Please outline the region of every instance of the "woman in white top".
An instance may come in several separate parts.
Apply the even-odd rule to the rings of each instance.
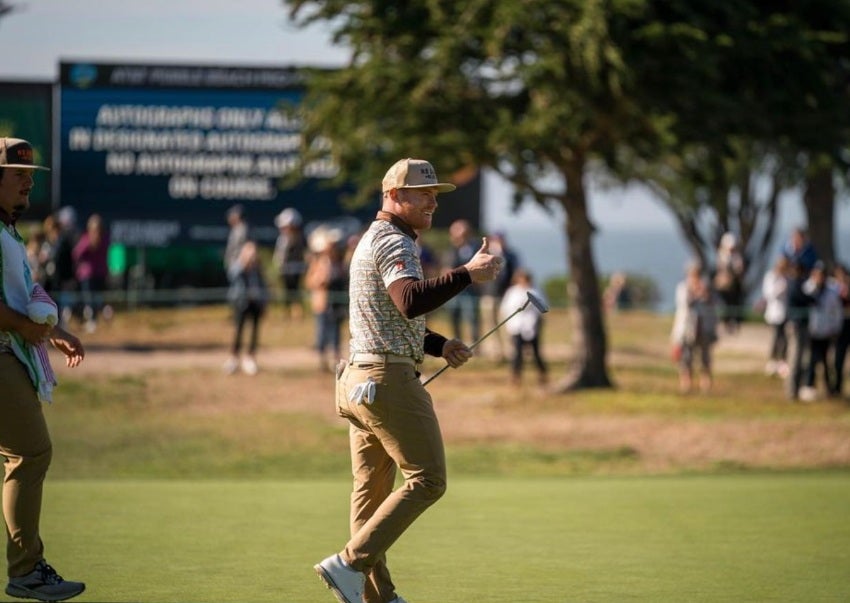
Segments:
[[[533,360],[537,368],[540,385],[546,385],[548,368],[541,355],[540,348],[540,337],[542,326],[542,315],[534,308],[527,305],[524,310],[518,313],[505,324],[506,330],[511,337],[512,343],[511,372],[513,385],[519,385],[521,381],[524,351],[526,347],[530,348],[533,356]],[[533,287],[532,277],[530,273],[522,268],[517,268],[514,273],[511,286],[507,289],[501,301],[499,313],[502,321],[527,302],[529,292],[541,299],[545,299],[541,293]]]
[[[693,262],[686,267],[685,279],[677,285],[675,296],[676,304],[671,339],[679,366],[679,388],[681,393],[690,393],[693,387],[694,365],[698,360],[700,367],[700,389],[707,393],[713,385],[712,368],[712,348],[717,339],[717,317],[715,296],[708,281],[703,275],[701,263]]]
[[[786,330],[788,310],[788,274],[789,260],[784,256],[780,256],[776,261],[773,267],[764,275],[762,283],[762,295],[764,302],[764,318],[766,323],[772,327],[773,332],[769,358],[765,368],[766,375],[778,375],[784,379],[788,375],[789,369],[786,359],[788,347],[788,339]]]

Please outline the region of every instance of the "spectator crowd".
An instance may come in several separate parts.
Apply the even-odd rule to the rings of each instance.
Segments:
[[[820,258],[815,246],[803,228],[795,228],[782,248],[780,255],[762,278],[755,307],[772,331],[765,369],[766,374],[784,380],[786,397],[793,401],[810,402],[826,397],[838,398],[844,395],[844,380],[847,351],[850,346],[850,278],[847,267],[839,263],[829,266]],[[696,364],[700,372],[699,388],[708,392],[712,383],[712,347],[718,340],[721,324],[729,336],[737,333],[744,316],[745,303],[743,282],[745,271],[743,254],[734,235],[727,233],[721,238],[714,275],[709,275],[699,262],[688,265],[685,278],[676,289],[676,307],[671,335],[673,356],[679,367],[679,390],[685,393],[692,391]]]
[[[843,264],[826,265],[804,228],[795,228],[782,246],[781,252],[753,289],[758,299],[753,306],[770,328],[770,343],[766,355],[765,374],[781,379],[788,399],[807,402],[827,397],[843,397],[850,332],[850,274]],[[315,331],[315,350],[319,369],[328,372],[343,354],[343,336],[348,309],[348,261],[361,233],[350,224],[325,223],[305,225],[300,212],[286,207],[273,220],[279,234],[270,257],[271,273],[278,282],[283,320],[301,320],[305,311],[311,312]],[[670,337],[681,393],[711,390],[713,347],[721,336],[736,336],[748,308],[744,281],[747,267],[739,239],[731,232],[720,237],[713,271],[696,261],[689,264],[675,292],[675,310]],[[104,295],[109,286],[109,235],[99,214],[88,215],[81,230],[75,208],[66,205],[47,217],[28,237],[27,252],[34,282],[39,283],[57,303],[61,326],[75,322],[90,333],[114,314]],[[230,229],[223,258],[234,327],[229,356],[223,367],[227,373],[257,374],[261,323],[273,296],[258,242],[252,239],[242,205],[234,205],[225,215]],[[468,288],[445,305],[453,337],[472,343],[511,312],[510,300],[516,291],[532,290],[533,276],[502,232],[487,233],[491,253],[503,257],[503,268],[497,280]],[[521,384],[524,357],[530,357],[541,385],[546,382],[548,369],[541,351],[542,317],[513,321],[509,329],[497,329],[483,342],[482,352],[491,359],[508,364],[511,383]],[[467,261],[481,245],[481,237],[465,219],[450,224],[448,246],[439,253],[421,237],[417,240],[425,278],[434,278]],[[628,276],[616,271],[601,298],[607,311],[632,307]]]
[[[319,370],[329,372],[343,355],[343,331],[348,314],[348,278],[350,256],[361,235],[360,225],[354,230],[351,224],[321,223],[304,224],[301,214],[295,208],[285,208],[273,220],[279,232],[271,257],[272,271],[278,280],[283,320],[300,320],[306,308],[312,313],[315,335],[314,346]],[[239,371],[252,375],[260,369],[256,356],[259,344],[260,324],[271,298],[270,289],[263,276],[265,269],[260,255],[256,253],[257,242],[252,240],[243,207],[237,204],[226,212],[229,234],[224,253],[224,266],[229,282],[229,296],[234,324],[230,355],[222,368],[230,375]],[[490,253],[504,258],[503,267],[497,280],[482,286],[472,285],[446,305],[453,335],[470,343],[481,337],[482,331],[492,329],[510,309],[504,306],[505,297],[512,289],[523,292],[531,288],[532,274],[522,267],[519,256],[509,245],[504,232],[487,233]],[[529,354],[538,372],[538,383],[545,384],[547,368],[541,350],[542,318],[525,320],[522,329],[496,330],[487,340],[486,355],[500,362],[511,363],[511,382],[520,385],[524,357]],[[425,278],[435,278],[468,261],[481,245],[481,239],[467,220],[458,219],[449,226],[449,244],[445,253],[437,253],[421,236],[417,241]],[[251,249],[246,261],[246,247]]]
[[[109,272],[108,261],[109,239],[102,220],[98,214],[89,215],[81,233],[78,227],[77,213],[73,207],[65,206],[45,218],[40,226],[31,231],[27,244],[27,253],[33,281],[41,285],[57,303],[60,326],[67,327],[74,319],[81,324],[88,333],[94,332],[100,320],[109,320],[112,316],[112,307],[104,301],[104,293],[108,287]]]

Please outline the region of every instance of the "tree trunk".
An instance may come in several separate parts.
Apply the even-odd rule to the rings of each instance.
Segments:
[[[556,391],[565,392],[583,388],[612,387],[607,371],[607,339],[598,280],[592,248],[592,239],[594,228],[588,217],[583,175],[584,161],[576,160],[565,169],[567,193],[561,200],[567,216],[565,229],[568,243],[568,264],[570,277],[567,293],[573,331],[573,351],[572,364],[565,379],[558,384]]]
[[[821,166],[810,172],[806,176],[803,200],[807,217],[809,236],[820,258],[826,263],[828,267],[834,265],[835,258],[834,247],[834,221],[835,191],[833,183],[831,166]]]

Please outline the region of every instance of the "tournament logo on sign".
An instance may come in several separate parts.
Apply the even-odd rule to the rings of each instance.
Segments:
[[[97,79],[98,71],[96,66],[89,64],[76,64],[71,67],[69,73],[69,80],[74,86],[81,89],[85,89],[91,86]]]

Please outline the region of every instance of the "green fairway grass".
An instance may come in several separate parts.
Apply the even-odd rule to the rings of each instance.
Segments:
[[[850,475],[844,472],[801,474],[757,474],[660,477],[452,478],[446,496],[416,522],[390,552],[389,561],[400,594],[413,603],[502,603],[743,601],[834,602],[850,600]],[[86,580],[89,589],[78,600],[96,602],[243,602],[330,603],[335,600],[314,575],[311,565],[343,546],[347,532],[348,479],[278,481],[48,480],[42,529],[48,558],[68,578]]]
[[[449,473],[449,492],[390,549],[389,562],[400,594],[411,603],[850,602],[850,403],[835,398],[808,405],[788,403],[781,382],[762,374],[767,339],[762,325],[745,325],[743,334],[722,339],[717,351],[717,378],[711,394],[678,395],[676,369],[668,357],[669,318],[640,313],[611,314],[611,372],[617,387],[565,393],[541,392],[531,382],[518,389],[509,384],[507,367],[483,356],[429,384],[445,434]],[[47,558],[67,578],[88,582],[80,602],[201,603],[235,602],[334,603],[334,598],[313,573],[312,564],[341,549],[347,537],[350,478],[347,424],[333,412],[334,380],[317,370],[310,347],[312,322],[269,319],[257,377],[222,375],[231,328],[226,307],[119,313],[111,324],[86,337],[88,352],[84,367],[61,372],[56,404],[44,407],[56,453],[47,478],[42,526]],[[547,347],[553,378],[569,369],[569,315],[556,309],[547,316]],[[422,372],[429,375],[441,365],[434,360]]]

